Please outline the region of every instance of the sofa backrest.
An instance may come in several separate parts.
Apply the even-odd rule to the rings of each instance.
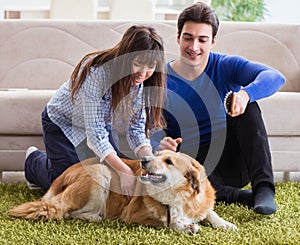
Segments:
[[[75,65],[88,52],[111,47],[120,40],[125,30],[132,24],[142,24],[151,25],[155,27],[164,40],[166,53],[166,60],[174,59],[178,54],[178,45],[176,41],[176,21],[138,21],[134,22],[102,20],[94,21],[40,20],[1,20],[0,25],[0,89],[15,88],[42,89],[56,89],[68,79]],[[217,43],[214,51],[230,54],[241,55],[252,60],[266,64],[277,69],[285,76],[287,81],[280,91],[295,91],[300,92],[300,25],[288,24],[222,22],[217,37]]]
[[[241,55],[251,60],[268,65],[280,71],[286,77],[286,82],[280,91],[291,92],[291,91],[300,92],[300,25],[292,24],[260,23],[239,22],[222,22],[220,26],[219,32],[217,36],[217,43],[214,51],[219,51],[224,53]]]
[[[124,32],[132,23],[109,21],[79,21],[77,22],[65,20],[5,20],[0,22],[0,28],[1,32],[0,39],[0,89],[11,88],[46,89],[56,89],[68,79],[74,67],[78,62],[86,53],[111,47],[120,40]],[[173,24],[158,23],[154,25],[165,38],[166,46],[174,50],[178,47],[174,46],[176,30]]]

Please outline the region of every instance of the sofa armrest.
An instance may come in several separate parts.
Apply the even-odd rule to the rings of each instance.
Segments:
[[[0,135],[36,135],[42,133],[41,122],[41,113],[49,100],[54,94],[56,90],[35,90],[19,89],[15,90],[14,89],[10,90],[0,90],[0,114],[2,115],[0,127]]]
[[[264,118],[268,134],[268,135],[279,136],[300,136],[300,115],[299,111],[300,105],[300,92],[278,92],[270,97],[263,99],[258,102],[261,108],[263,117]]]

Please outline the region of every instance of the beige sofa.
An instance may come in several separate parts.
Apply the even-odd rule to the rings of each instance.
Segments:
[[[25,20],[5,20],[0,22],[0,116],[0,171],[22,171],[23,167],[25,151],[31,144],[43,149],[40,115],[47,102],[61,84],[66,81],[75,65],[87,52],[110,47],[120,40],[123,33],[134,22],[117,21],[81,21]],[[221,25],[215,50],[229,54],[242,55],[250,59],[267,64],[281,71],[286,78],[286,83],[278,93],[260,102],[268,131],[273,159],[274,171],[283,171],[287,180],[289,172],[300,171],[300,48],[299,44],[300,36],[300,25],[253,23],[233,23],[225,22]],[[172,59],[178,55],[178,47],[176,41],[176,22],[136,22],[134,23],[152,24],[164,38],[167,60]]]

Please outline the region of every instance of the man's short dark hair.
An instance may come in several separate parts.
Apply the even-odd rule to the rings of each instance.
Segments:
[[[217,16],[212,8],[208,5],[204,3],[200,2],[198,2],[184,9],[179,16],[177,22],[178,35],[181,35],[182,30],[184,25],[186,21],[192,21],[198,23],[204,23],[212,26],[212,34],[213,38],[215,37],[218,31],[219,25],[219,21]]]

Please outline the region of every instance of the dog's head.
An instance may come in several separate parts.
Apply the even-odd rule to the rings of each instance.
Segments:
[[[147,185],[147,190],[148,194],[152,196],[152,192],[153,193],[163,192],[168,189],[170,194],[170,189],[175,191],[174,193],[183,192],[187,195],[197,195],[201,190],[201,185],[204,185],[207,180],[204,168],[201,164],[191,157],[183,153],[175,152],[167,150],[164,150],[157,153],[154,157],[146,158],[141,161],[141,167],[143,170],[140,179],[141,182]]]

